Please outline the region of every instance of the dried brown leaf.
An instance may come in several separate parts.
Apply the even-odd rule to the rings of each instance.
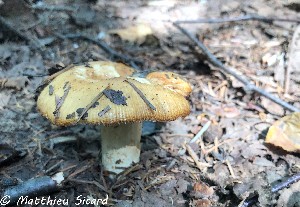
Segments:
[[[153,34],[152,30],[149,25],[143,24],[137,24],[139,25],[129,27],[122,29],[118,29],[110,30],[109,33],[112,34],[116,34],[120,36],[122,40],[125,40],[131,42],[135,42],[142,43],[144,42],[147,35],[149,35]]]
[[[275,122],[269,129],[265,142],[269,143],[282,148],[287,151],[294,152],[300,151],[300,113],[296,112],[282,118]]]

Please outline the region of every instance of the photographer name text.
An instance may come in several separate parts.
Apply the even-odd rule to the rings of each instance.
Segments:
[[[50,196],[44,197],[39,197],[31,198],[28,196],[22,196],[20,197],[19,197],[15,204],[18,206],[29,205],[33,205],[33,206],[37,205],[50,206],[56,205],[61,206],[68,206],[70,202],[69,199],[55,198],[51,198]],[[108,203],[108,195],[104,198],[99,199],[99,198],[96,199],[90,196],[84,197],[86,196],[79,195],[73,200],[72,201],[76,206],[89,205],[87,204],[98,205],[107,205]],[[0,206],[4,206],[10,204],[10,197],[6,195],[1,198],[0,199]]]

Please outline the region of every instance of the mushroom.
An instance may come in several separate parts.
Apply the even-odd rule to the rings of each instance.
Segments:
[[[64,126],[74,125],[78,123],[94,124],[101,125],[101,130],[102,164],[107,171],[117,174],[134,163],[138,163],[140,155],[140,145],[142,121],[169,121],[186,116],[190,113],[190,107],[189,103],[185,98],[191,91],[191,86],[177,74],[169,72],[156,72],[150,73],[145,77],[136,77],[133,69],[120,63],[107,62],[103,61],[94,61],[84,65],[71,67],[58,75],[42,89],[37,101],[37,106],[41,114],[48,119],[55,125]]]

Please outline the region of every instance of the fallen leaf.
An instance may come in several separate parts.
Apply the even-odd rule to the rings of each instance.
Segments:
[[[287,151],[292,152],[299,152],[300,150],[300,113],[296,112],[282,118],[276,121],[269,129],[265,142],[269,143],[282,148]]]
[[[213,195],[214,191],[212,187],[210,187],[206,184],[205,183],[200,181],[200,182],[195,183],[193,187],[193,191],[194,190],[196,195],[199,194],[198,196],[194,196],[200,198],[206,197],[209,197]]]
[[[207,199],[200,199],[193,201],[193,206],[198,207],[211,207],[212,206],[211,202]]]
[[[284,115],[284,111],[283,107],[275,103],[269,99],[264,97],[261,97],[261,104],[267,111],[271,113],[279,116],[283,116]]]
[[[222,105],[224,106],[213,106],[211,107],[211,111],[215,114],[219,116],[228,118],[232,118],[236,117],[240,115],[240,111],[237,107],[231,106],[226,106]]]
[[[176,187],[178,194],[186,193],[186,192],[188,188],[189,182],[187,182],[187,181],[183,179],[179,179],[177,182],[177,189]]]
[[[146,38],[147,35],[151,35],[153,34],[152,30],[149,25],[144,24],[140,24],[138,25],[129,27],[122,29],[116,29],[108,31],[109,34],[116,34],[120,36],[122,40],[125,40],[131,42],[136,42],[140,44],[144,42]]]

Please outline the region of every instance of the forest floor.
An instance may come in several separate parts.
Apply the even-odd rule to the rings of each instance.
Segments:
[[[244,1],[240,0],[188,1],[165,0],[161,1],[74,1],[48,0],[34,1],[0,0],[0,57],[0,187],[3,191],[11,185],[17,185],[28,180],[43,176],[52,176],[63,171],[64,179],[60,187],[50,195],[52,199],[68,199],[70,206],[75,206],[77,196],[87,199],[108,198],[108,206],[142,207],[195,206],[199,207],[218,206],[251,206],[242,201],[250,197],[254,199],[254,206],[300,206],[299,182],[274,194],[270,190],[272,185],[300,171],[300,154],[288,152],[264,143],[268,129],[276,120],[291,112],[258,94],[246,90],[240,82],[211,64],[191,40],[171,24],[175,21],[216,18],[221,19],[253,14],[269,17],[300,19],[300,2],[283,0],[273,1],[266,0]],[[102,170],[99,156],[100,146],[99,126],[83,125],[68,127],[56,127],[38,113],[36,106],[37,88],[46,77],[71,64],[79,64],[95,60],[107,60],[120,62],[146,70],[167,70],[177,72],[186,78],[194,88],[189,98],[192,111],[187,117],[166,123],[146,123],[143,131],[141,159],[140,163],[119,176],[117,180],[110,180],[106,172]],[[300,44],[300,30],[294,22],[235,21],[215,24],[183,24],[182,26],[198,38],[224,65],[235,69],[248,78],[253,84],[300,109],[300,80],[299,71],[300,59],[294,58],[293,49]],[[188,150],[186,145],[204,126],[209,127],[197,142],[190,144]],[[191,148],[199,158],[196,164],[191,155]],[[290,77],[286,77],[286,69],[292,66]],[[103,43],[118,54],[103,48]],[[143,32],[139,33],[138,28],[142,28]],[[84,204],[80,206],[98,206]],[[129,57],[139,60],[134,62]],[[40,196],[47,197],[48,193]],[[288,80],[288,87],[284,86]]]

